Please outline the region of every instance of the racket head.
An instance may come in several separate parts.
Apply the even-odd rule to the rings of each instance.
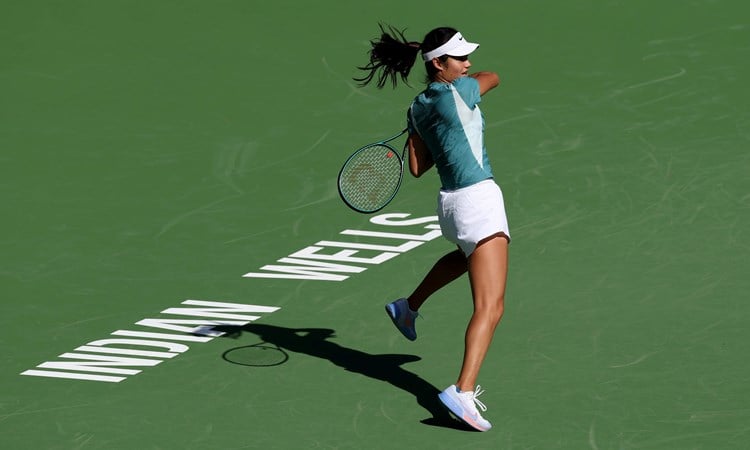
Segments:
[[[356,151],[346,160],[338,175],[338,191],[345,204],[355,211],[363,213],[373,213],[382,209],[394,198],[400,187],[403,176],[403,159],[394,148],[385,143],[381,142],[364,146]]]

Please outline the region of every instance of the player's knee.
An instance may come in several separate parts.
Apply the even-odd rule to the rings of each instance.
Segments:
[[[491,317],[494,323],[494,325],[497,325],[501,320],[503,316],[504,312],[504,302],[502,298],[501,298],[499,302],[492,308]]]
[[[476,306],[476,311],[484,317],[495,327],[501,320],[504,313],[504,298],[501,294],[500,298],[496,298],[491,301],[481,302]]]

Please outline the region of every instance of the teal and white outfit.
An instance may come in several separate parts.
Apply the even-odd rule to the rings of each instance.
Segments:
[[[450,83],[433,82],[412,101],[406,122],[410,133],[417,132],[429,150],[439,175],[442,185],[438,198],[437,214],[443,235],[450,241],[458,245],[467,257],[473,252],[479,242],[488,237],[501,232],[510,237],[502,192],[494,180],[484,142],[484,119],[479,107],[481,96],[477,80],[471,77],[461,77]]]

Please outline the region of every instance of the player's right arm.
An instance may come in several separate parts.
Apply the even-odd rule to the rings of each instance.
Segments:
[[[409,158],[409,167],[411,174],[415,177],[419,177],[433,166],[434,162],[430,153],[421,137],[416,132],[412,132],[407,139]]]

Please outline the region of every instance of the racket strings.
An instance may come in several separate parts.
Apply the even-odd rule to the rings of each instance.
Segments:
[[[341,194],[348,203],[355,208],[362,211],[374,211],[380,209],[392,199],[398,189],[401,179],[402,164],[400,158],[390,146],[379,144],[364,148],[356,153],[343,168],[339,178],[339,185]]]

